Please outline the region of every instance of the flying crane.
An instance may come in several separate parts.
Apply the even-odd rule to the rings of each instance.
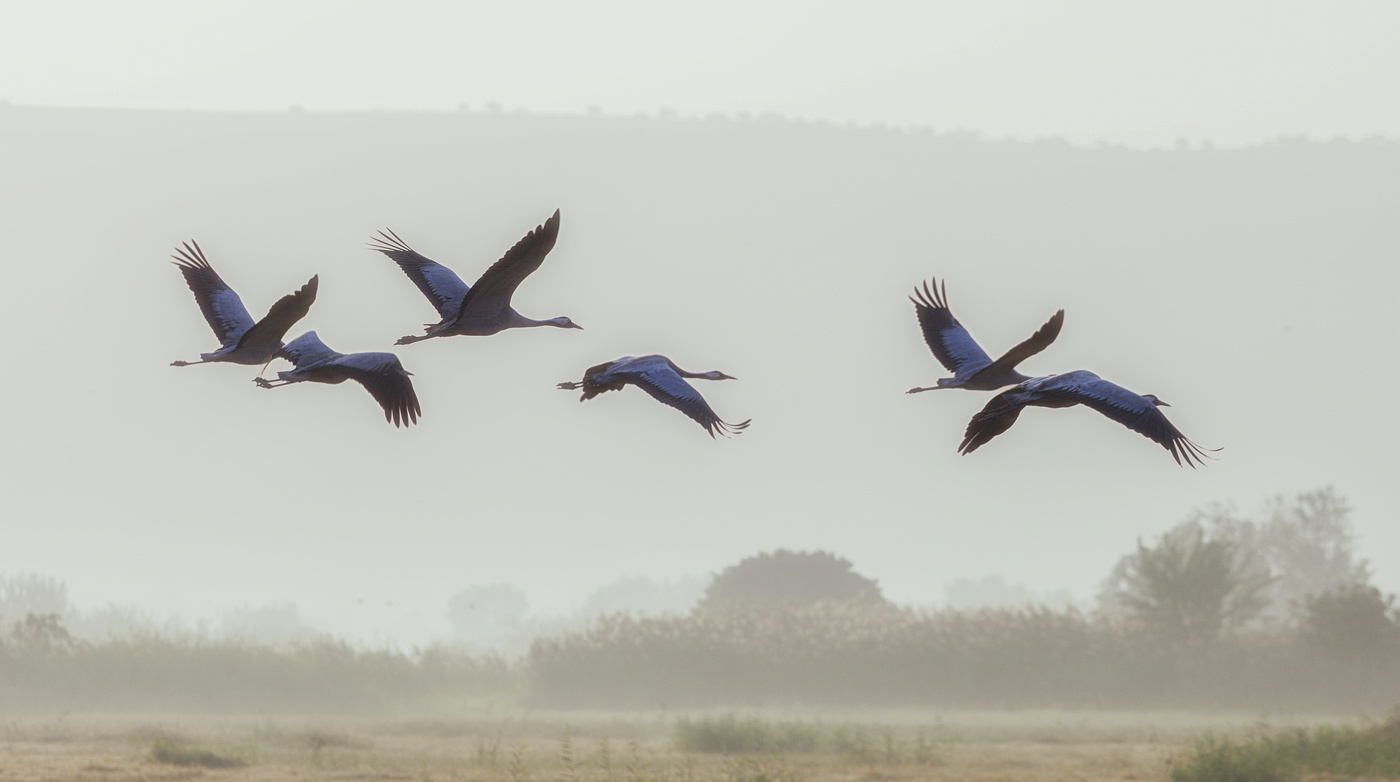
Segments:
[[[175,261],[207,322],[221,343],[219,350],[202,354],[199,361],[176,360],[170,365],[180,367],[208,363],[224,362],[248,365],[267,365],[283,346],[282,339],[291,326],[304,317],[315,300],[318,286],[318,276],[313,276],[301,289],[278,300],[261,320],[254,322],[237,293],[224,282],[208,262],[198,244],[193,240],[176,249]]]
[[[727,435],[740,434],[749,424],[752,419],[736,424],[729,424],[720,419],[701,396],[684,378],[715,380],[737,379],[718,371],[694,373],[682,369],[667,357],[660,355],[649,355],[640,357],[627,356],[588,368],[582,381],[560,383],[557,387],[563,390],[584,389],[579,401],[585,401],[608,391],[620,390],[628,384],[637,386],[657,400],[680,411],[705,428],[713,438],[717,432]]]
[[[278,383],[259,377],[252,381],[262,388],[276,388],[302,382],[338,384],[351,379],[361,384],[382,407],[386,421],[391,421],[396,427],[416,423],[421,411],[410,377],[412,373],[407,372],[395,354],[384,352],[362,352],[343,354],[333,350],[321,341],[315,331],[310,331],[298,337],[281,349],[278,356],[292,362],[296,369],[278,372]]]
[[[1106,380],[1089,371],[1080,370],[1028,379],[994,397],[969,423],[958,452],[968,455],[1012,426],[1026,406],[1060,408],[1083,404],[1160,444],[1170,452],[1179,465],[1195,467],[1209,457],[1207,451],[1188,439],[1166,417],[1158,407],[1171,406],[1153,394],[1140,395]]]
[[[1012,348],[994,362],[953,315],[947,304],[946,279],[941,288],[935,278],[931,287],[927,281],[911,300],[915,304],[917,318],[928,346],[938,360],[955,377],[938,379],[935,386],[909,389],[908,394],[948,388],[963,388],[973,390],[993,390],[1025,381],[1031,378],[1015,370],[1016,365],[1043,350],[1056,339],[1063,325],[1064,311],[1059,310],[1029,338]]]
[[[567,317],[534,320],[521,315],[510,304],[513,293],[525,278],[538,269],[557,241],[561,213],[557,210],[551,217],[524,237],[483,273],[473,286],[468,286],[450,269],[416,252],[391,230],[382,231],[371,242],[370,247],[392,259],[429,300],[441,315],[440,322],[426,326],[424,335],[402,336],[395,344],[403,345],[435,337],[459,335],[488,336],[510,328],[545,326],[582,329]]]

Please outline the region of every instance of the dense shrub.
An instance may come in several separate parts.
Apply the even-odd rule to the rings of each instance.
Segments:
[[[1298,729],[1276,734],[1262,733],[1242,740],[1211,736],[1199,740],[1191,754],[1173,764],[1171,775],[1172,782],[1291,782],[1312,774],[1391,778],[1400,777],[1400,723],[1394,719],[1383,725],[1367,727],[1359,726],[1322,727],[1312,730]]]
[[[815,752],[821,743],[822,733],[816,726],[792,722],[771,723],[752,718],[741,719],[733,715],[693,720],[684,718],[678,721],[675,728],[676,749],[686,752],[695,752],[748,755],[794,752]]]
[[[1387,597],[1373,586],[1353,584],[1310,597],[1304,601],[1300,631],[1304,644],[1326,660],[1365,665],[1374,664],[1383,665],[1400,653],[1400,611],[1394,607],[1394,596]]]

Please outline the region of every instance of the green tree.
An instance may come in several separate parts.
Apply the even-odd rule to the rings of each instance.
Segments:
[[[1128,615],[1144,629],[1168,643],[1198,645],[1214,641],[1223,630],[1237,628],[1259,614],[1267,605],[1265,591],[1273,579],[1254,552],[1226,534],[1209,534],[1202,523],[1194,519],[1181,524],[1161,536],[1153,547],[1138,543],[1137,551],[1122,558],[1103,586],[1100,596],[1101,607]]]
[[[1284,616],[1289,610],[1302,608],[1310,596],[1370,583],[1369,564],[1355,555],[1355,534],[1351,524],[1349,504],[1330,487],[1297,494],[1291,502],[1282,495],[1276,496],[1269,507],[1269,519],[1258,527],[1258,547],[1277,579],[1270,589],[1275,612]]]
[[[23,620],[16,621],[11,628],[11,637],[18,649],[30,654],[49,654],[73,648],[75,642],[61,622],[60,617],[56,614],[40,614],[28,613]]]
[[[12,575],[0,574],[0,616],[16,620],[29,614],[66,616],[72,612],[66,585],[63,581],[55,577],[37,574],[18,574]]]
[[[1270,621],[1302,620],[1300,614],[1308,597],[1340,588],[1370,583],[1369,565],[1355,554],[1356,544],[1348,503],[1329,486],[1289,497],[1277,495],[1267,505],[1262,523],[1242,516],[1229,505],[1215,504],[1193,511],[1185,525],[1198,525],[1209,540],[1225,542],[1234,549],[1235,559],[1273,577],[1258,595],[1265,605],[1253,614]],[[1128,557],[1117,566],[1100,596],[1100,605],[1111,613],[1123,613],[1129,609],[1122,602],[1121,584]]]

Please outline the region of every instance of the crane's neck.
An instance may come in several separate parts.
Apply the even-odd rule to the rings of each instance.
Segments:
[[[694,373],[683,370],[677,369],[677,372],[683,377],[689,378],[713,380],[734,379],[729,376],[719,371],[713,371],[698,373]]]
[[[536,320],[523,316],[512,310],[511,324],[506,328],[518,328],[529,327],[550,326],[562,328],[580,328],[567,317],[563,316],[541,320]]]

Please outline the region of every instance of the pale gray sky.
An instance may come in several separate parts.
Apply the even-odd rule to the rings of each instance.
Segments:
[[[1078,142],[1170,143],[1179,137],[1241,144],[1299,132],[1324,137],[1400,133],[1400,103],[1386,99],[1400,70],[1400,5],[1387,2],[1058,2],[864,2],[713,0],[701,3],[606,0],[584,3],[553,0],[500,3],[355,0],[204,2],[137,0],[133,2],[9,3],[0,32],[0,97],[17,104],[265,110],[296,104],[312,109],[453,110],[460,104],[576,114],[591,106],[620,115],[671,108],[685,115],[777,112],[789,116],[846,122],[914,124],[1020,137],[1059,135]]]
[[[308,619],[353,636],[423,640],[444,629],[445,598],[470,583],[515,582],[543,609],[564,610],[618,576],[704,573],[766,548],[827,548],[849,558],[901,602],[934,602],[949,579],[1000,574],[1037,592],[1069,588],[1085,599],[1118,556],[1212,500],[1235,500],[1248,512],[1269,495],[1332,484],[1355,503],[1363,547],[1383,587],[1400,590],[1395,473],[1396,413],[1371,391],[1400,381],[1379,357],[1393,352],[1394,149],[1305,149],[1219,160],[1207,153],[1062,152],[1053,146],[964,146],[932,136],[864,135],[762,123],[545,123],[506,135],[456,105],[566,114],[749,113],[1139,144],[1252,142],[1292,133],[1400,136],[1394,92],[1400,7],[1388,4],[1173,3],[1170,11],[1118,3],[769,3],[157,3],[33,3],[7,7],[0,34],[0,96],[11,105],[259,110],[265,114],[0,112],[0,214],[9,256],[0,267],[0,328],[16,380],[4,385],[7,542],[0,569],[62,576],[82,606],[114,600],[196,615],[231,605],[295,601]],[[470,279],[557,206],[564,211],[559,247],[515,301],[527,316],[570,315],[585,331],[537,330],[398,348],[420,386],[424,423],[396,432],[357,387],[306,386],[262,393],[246,367],[168,368],[214,345],[167,254],[193,236],[255,314],[318,272],[322,295],[303,324],[339,350],[383,350],[432,315],[417,291],[363,242],[384,225]],[[1161,449],[1087,411],[1031,411],[1011,433],[969,458],[954,453],[963,425],[985,398],[968,392],[903,396],[942,374],[922,344],[906,294],[931,275],[947,275],[955,311],[993,354],[1021,339],[1061,306],[1069,312],[1061,341],[1023,367],[1030,373],[1084,368],[1174,403],[1168,414],[1201,445],[1227,447],[1217,465],[1181,471]],[[651,352],[741,378],[703,389],[722,416],[755,421],[743,438],[715,443],[682,417],[629,390],[581,405],[553,386],[606,359]],[[441,116],[328,117],[321,110],[432,110]],[[1363,381],[1329,375],[1336,367],[1368,367]]]

